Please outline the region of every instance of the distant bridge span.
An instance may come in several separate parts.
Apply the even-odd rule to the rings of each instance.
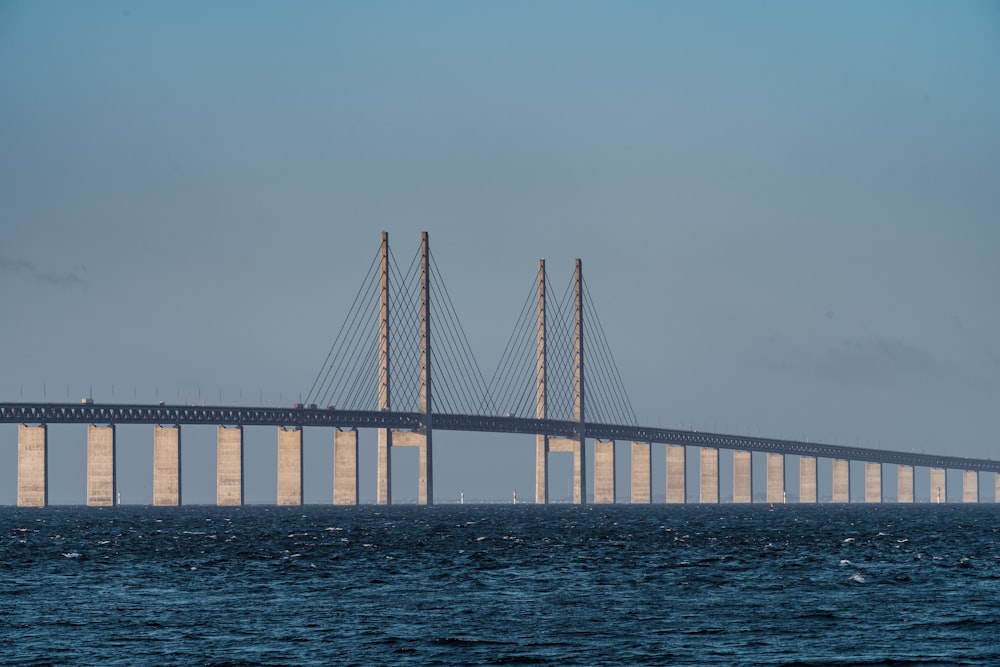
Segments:
[[[367,411],[299,408],[52,403],[0,403],[0,423],[49,424],[135,424],[361,428],[419,430],[424,428],[425,415],[415,412]],[[686,430],[593,423],[584,423],[584,437],[591,439],[643,442],[808,456],[879,463],[1000,473],[1000,461],[855,447],[822,443]],[[579,435],[578,424],[573,421],[496,416],[432,414],[432,422],[434,430],[538,435],[567,438]]]
[[[766,498],[769,503],[785,502],[785,455],[799,456],[799,503],[818,503],[818,458],[831,460],[832,502],[851,502],[851,461],[864,462],[864,501],[883,502],[883,465],[898,465],[896,500],[915,502],[914,468],[928,467],[931,501],[947,502],[947,469],[962,471],[962,502],[979,502],[979,473],[993,473],[994,500],[1000,500],[1000,462],[781,439],[639,426],[584,280],[580,258],[562,297],[551,291],[544,260],[539,260],[537,275],[491,380],[484,379],[430,251],[427,232],[422,233],[420,248],[405,272],[397,265],[384,231],[380,247],[303,403],[281,408],[172,405],[94,404],[89,396],[80,403],[0,403],[0,423],[18,424],[18,506],[45,506],[48,501],[48,424],[87,424],[87,505],[111,505],[116,503],[115,426],[127,424],[153,424],[153,504],[181,505],[181,425],[217,426],[217,504],[243,504],[243,426],[277,426],[278,505],[301,505],[303,480],[302,427],[326,427],[334,429],[334,504],[358,504],[358,429],[377,430],[376,504],[391,504],[391,453],[395,447],[417,447],[417,503],[433,504],[433,431],[452,431],[524,434],[535,438],[535,503],[549,503],[549,453],[572,454],[572,502],[616,503],[616,442],[631,442],[631,503],[652,503],[651,443],[666,444],[666,503],[687,503],[687,448],[699,449],[699,503],[720,503],[720,450],[732,457],[733,503],[754,502],[753,451],[766,454]],[[593,456],[593,494],[588,494],[588,457]]]

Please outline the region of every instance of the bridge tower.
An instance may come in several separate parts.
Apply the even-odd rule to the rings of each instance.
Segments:
[[[536,503],[548,503],[547,459],[550,452],[567,452],[573,454],[573,504],[585,504],[587,496],[585,468],[586,453],[584,361],[583,333],[584,329],[582,261],[577,258],[574,281],[575,301],[574,309],[573,406],[573,419],[575,423],[575,432],[569,437],[558,437],[536,436]],[[547,418],[547,386],[545,299],[545,267],[544,260],[539,262],[537,370],[536,403],[536,418]]]
[[[377,504],[391,505],[391,451],[393,446],[414,446],[419,448],[418,461],[418,505],[433,505],[432,422],[431,342],[431,313],[429,237],[427,232],[422,232],[420,274],[419,339],[419,408],[422,424],[417,431],[397,431],[386,428],[378,428],[377,481]],[[377,408],[381,411],[389,411],[391,407],[390,375],[391,365],[390,334],[389,255],[388,233],[383,230],[380,257],[380,292]]]
[[[546,353],[546,325],[545,294],[546,287],[545,260],[540,258],[538,272],[537,335],[536,370],[536,419],[547,419]],[[535,500],[536,504],[548,504],[548,484],[547,480],[548,468],[549,436],[540,434],[536,438],[536,471]]]

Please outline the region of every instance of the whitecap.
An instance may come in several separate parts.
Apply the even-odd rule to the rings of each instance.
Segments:
[[[62,553],[63,556],[67,558],[73,559],[74,558],[80,558],[81,554],[78,552],[65,552],[67,553]]]
[[[846,559],[842,559],[839,561],[839,565],[842,566],[851,565],[851,561],[850,561]]]
[[[865,577],[859,572],[854,572],[849,578],[849,580],[858,583],[865,583]]]
[[[856,538],[850,537],[843,539],[843,543],[847,543],[854,542]]]

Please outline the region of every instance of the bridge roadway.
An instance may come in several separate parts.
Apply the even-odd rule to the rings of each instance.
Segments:
[[[197,425],[371,428],[419,430],[425,427],[423,414],[410,412],[291,408],[107,404],[0,403],[0,423],[51,424],[159,424]],[[797,455],[859,461],[1000,473],[1000,461],[874,449],[820,443],[673,429],[591,423],[584,423],[585,437],[594,439],[657,443]],[[522,434],[570,437],[578,432],[578,424],[570,421],[497,416],[431,414],[433,430]]]

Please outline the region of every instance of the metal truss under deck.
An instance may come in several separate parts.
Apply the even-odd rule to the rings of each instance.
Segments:
[[[0,423],[51,424],[152,424],[311,427],[421,429],[425,427],[424,414],[411,412],[335,410],[331,409],[102,404],[0,403]],[[912,453],[798,441],[670,429],[587,423],[583,427],[587,438],[731,449],[882,463],[1000,473],[1000,461]],[[578,435],[580,425],[571,421],[508,417],[442,414],[434,413],[430,420],[435,430],[566,436]]]

